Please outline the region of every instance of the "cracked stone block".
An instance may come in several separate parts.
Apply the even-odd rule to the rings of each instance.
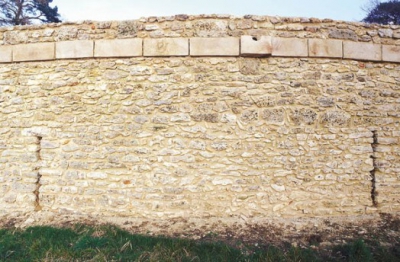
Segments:
[[[54,55],[54,43],[37,43],[33,44],[25,44],[17,45],[13,47],[13,61],[33,61],[52,60],[55,58]]]
[[[241,36],[241,55],[246,56],[258,56],[256,57],[270,55],[272,52],[272,38],[269,36],[262,36],[258,37],[250,36]]]
[[[142,39],[134,38],[136,39],[125,39],[105,40],[101,40],[95,41],[95,45],[94,56],[97,57],[133,57],[142,55]]]
[[[383,61],[394,62],[400,62],[400,46],[387,45],[383,45],[382,48],[382,59]]]
[[[340,58],[343,56],[342,41],[340,40],[336,40],[314,39],[309,39],[309,56],[312,57],[325,57]]]
[[[143,47],[144,51],[144,56],[185,56],[189,55],[189,48],[188,39],[180,38],[163,38],[159,39],[144,39]]]
[[[382,49],[380,44],[372,44],[368,43],[352,42],[347,41],[343,42],[343,58],[360,60],[377,61],[381,61],[382,59]]]
[[[227,37],[225,38],[190,38],[190,55],[195,56],[239,56],[239,39],[232,37]]]
[[[57,42],[56,45],[56,59],[80,58],[93,57],[94,42],[90,40],[80,40],[76,41],[71,41]]]
[[[308,55],[308,46],[307,39],[289,38],[279,38],[276,37],[272,38],[272,56],[295,57],[307,57]]]
[[[0,46],[0,62],[12,62],[12,46]]]

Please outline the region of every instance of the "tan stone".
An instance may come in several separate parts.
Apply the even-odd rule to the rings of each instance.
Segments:
[[[189,55],[189,48],[188,39],[180,38],[163,38],[159,39],[144,39],[143,48],[144,52],[144,56],[185,56]]]
[[[126,39],[104,40],[99,40],[95,41],[95,47],[94,56],[97,57],[133,57],[142,55],[142,43],[143,39],[135,38],[133,39]]]
[[[0,46],[0,62],[11,62],[12,60],[12,47],[10,46]]]
[[[56,59],[80,58],[93,57],[93,49],[94,45],[93,41],[89,40],[80,40],[76,41],[72,41],[58,42],[56,44]]]
[[[344,41],[343,44],[343,58],[350,59],[362,60],[375,61],[381,61],[382,59],[382,50],[381,45],[377,44],[364,43],[356,42]]]
[[[127,218],[162,219],[167,225],[171,218],[215,218],[215,222],[225,226],[227,220],[246,222],[287,218],[290,223],[316,215],[337,217],[337,221],[371,214],[379,219],[379,212],[400,213],[400,154],[400,147],[398,71],[400,63],[345,60],[339,56],[341,39],[314,39],[324,33],[334,36],[384,42],[383,57],[397,60],[396,38],[380,39],[379,26],[367,29],[363,25],[314,19],[236,18],[213,16],[201,17],[181,15],[172,17],[142,19],[138,21],[80,23],[75,25],[20,27],[2,30],[5,57],[10,61],[14,45],[53,42],[55,53],[56,42],[90,38],[94,43],[88,54],[107,59],[81,58],[53,61],[0,63],[0,211],[0,215],[23,214],[37,222],[46,223],[47,212],[52,221],[59,221],[55,214],[63,214],[71,221],[71,214],[86,217],[105,217],[125,224]],[[216,46],[210,56],[189,56],[189,37],[215,37],[220,42],[230,38],[236,47],[243,32],[249,35],[241,38],[242,54],[254,57],[221,56],[229,45]],[[167,56],[137,57],[129,42],[146,38],[164,42],[183,41],[185,57],[172,57],[169,46],[164,54],[155,48],[155,54]],[[262,42],[270,37],[261,37],[255,42],[250,35],[286,37],[281,55],[296,55],[298,45],[311,57],[285,57],[257,58],[268,55]],[[321,226],[330,217],[320,217]],[[336,58],[315,59],[319,56]],[[374,167],[380,167],[374,175]]]
[[[272,38],[269,36],[262,36],[258,37],[248,36],[241,36],[241,55],[246,56],[263,56],[270,55],[272,52]]]
[[[272,40],[272,56],[294,57],[304,57],[308,56],[308,48],[307,39],[289,38],[281,38],[273,37]]]
[[[382,59],[383,61],[394,62],[400,62],[400,46],[386,45],[382,45]]]
[[[13,46],[13,61],[32,61],[51,60],[55,58],[54,55],[54,43],[36,43],[34,44],[25,44]]]
[[[193,56],[239,56],[239,39],[231,37],[227,37],[223,38],[190,38],[190,55]]]
[[[343,44],[341,40],[337,40],[315,39],[309,39],[309,56],[312,57],[323,57],[342,58],[343,56],[343,50],[342,46]]]

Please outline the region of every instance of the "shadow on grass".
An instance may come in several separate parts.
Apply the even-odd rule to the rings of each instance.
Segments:
[[[341,261],[400,261],[400,251],[398,247],[389,248],[381,247],[378,242],[368,246],[363,240],[357,240],[347,244],[333,247],[331,251],[326,253],[310,248],[302,248],[289,245],[280,248],[272,246],[260,247],[242,245],[240,248],[230,246],[222,242],[208,242],[162,237],[155,237],[132,234],[110,225],[98,226],[75,225],[71,228],[56,228],[44,226],[38,227],[31,227],[24,230],[10,229],[0,229],[0,261],[135,261]]]

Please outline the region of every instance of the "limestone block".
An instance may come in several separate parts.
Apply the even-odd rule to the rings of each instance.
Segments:
[[[163,38],[159,39],[144,39],[143,50],[144,48],[144,56],[185,56],[189,55],[189,48],[188,39],[180,38]]]
[[[309,56],[312,57],[327,57],[338,58],[342,58],[343,54],[342,41],[340,40],[335,40],[315,39],[309,39]]]
[[[272,56],[276,56],[297,57],[307,57],[308,55],[308,48],[307,39],[289,38],[279,38],[275,37],[273,38],[272,39]]]
[[[239,39],[232,37],[228,37],[224,38],[190,38],[190,55],[195,56],[239,56]]]
[[[94,42],[90,40],[79,40],[77,41],[68,41],[60,42],[56,43],[56,59],[80,58],[93,57],[93,52]]]
[[[254,37],[252,36],[241,36],[241,55],[246,56],[263,56],[270,55],[272,52],[272,38],[269,36]]]
[[[400,62],[400,46],[387,45],[383,45],[382,48],[382,59],[383,61],[394,62]]]
[[[54,59],[54,43],[36,43],[34,44],[25,44],[17,45],[13,47],[13,61],[33,61],[50,60]]]
[[[372,61],[378,61],[382,60],[382,50],[381,45],[377,44],[354,42],[344,41],[343,44],[343,57],[349,59],[365,60]]]
[[[127,57],[142,56],[142,39],[135,38],[133,39],[125,39],[105,40],[101,40],[95,41],[95,46],[94,57]]]
[[[11,62],[12,60],[12,46],[0,46],[0,62]]]

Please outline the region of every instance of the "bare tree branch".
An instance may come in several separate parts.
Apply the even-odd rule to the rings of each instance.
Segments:
[[[0,25],[22,25],[35,23],[35,21],[44,23],[53,22],[61,22],[57,7],[51,7],[49,4],[54,0],[0,0]]]

